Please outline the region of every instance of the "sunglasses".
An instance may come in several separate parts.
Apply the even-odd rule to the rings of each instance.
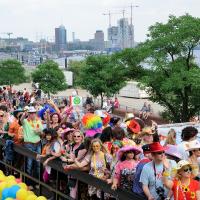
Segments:
[[[0,115],[0,117],[4,117],[4,115]]]
[[[76,138],[80,138],[82,136],[78,135],[79,136],[74,135],[73,137]]]
[[[165,153],[166,152],[156,152],[156,154],[161,155]]]
[[[186,172],[192,172],[192,168],[187,168],[182,171]]]

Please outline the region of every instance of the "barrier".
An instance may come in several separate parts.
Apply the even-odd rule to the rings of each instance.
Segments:
[[[71,170],[67,172],[65,172],[62,166],[62,162],[54,160],[55,161],[50,161],[48,165],[53,169],[56,171],[55,187],[47,184],[42,181],[42,163],[46,160],[41,160],[41,163],[39,177],[38,179],[34,177],[28,175],[25,171],[25,158],[29,157],[30,158],[36,160],[36,153],[33,152],[27,149],[21,145],[18,145],[14,144],[14,151],[18,154],[22,156],[23,156],[23,170],[19,169],[14,166],[15,162],[11,163],[7,163],[2,159],[0,159],[0,163],[4,168],[9,169],[12,173],[16,172],[20,174],[20,178],[24,181],[27,178],[32,181],[39,185],[38,190],[38,195],[42,195],[45,196],[50,194],[53,199],[54,200],[65,199],[74,200],[69,195],[62,193],[59,189],[60,183],[59,174],[62,176],[71,175],[79,181],[77,182],[82,182],[88,185],[94,186],[102,191],[101,199],[103,200],[104,198],[104,193],[107,193],[113,196],[118,200],[140,200],[144,199],[142,198],[136,194],[120,189],[120,188],[115,191],[112,190],[110,186],[105,182],[90,175],[88,173],[77,170]],[[0,145],[2,148],[5,144],[5,142],[2,138],[0,141]],[[79,196],[78,199],[82,199]],[[80,195],[79,192],[78,195]]]

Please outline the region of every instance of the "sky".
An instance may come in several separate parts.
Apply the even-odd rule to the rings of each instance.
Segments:
[[[144,41],[148,32],[148,27],[158,22],[167,22],[168,16],[171,14],[178,16],[188,13],[193,16],[200,17],[200,0],[0,0],[0,37],[4,38],[8,36],[2,33],[11,32],[14,34],[10,37],[24,37],[33,41],[37,41],[42,38],[48,39],[50,41],[54,41],[54,28],[62,24],[67,28],[67,40],[72,41],[72,32],[75,32],[75,37],[84,41],[93,38],[96,30],[103,30],[105,35],[105,40],[107,37],[107,30],[109,23],[109,17],[102,14],[110,12],[117,13],[112,15],[111,20],[112,25],[116,25],[119,18],[122,17],[122,10],[125,9],[125,17],[130,18],[130,4],[136,5],[140,6],[133,9],[133,23],[135,27],[135,42]]]

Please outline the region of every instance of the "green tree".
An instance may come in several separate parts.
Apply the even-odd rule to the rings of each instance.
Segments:
[[[16,60],[9,59],[0,62],[0,85],[8,85],[19,84],[25,82],[26,82],[25,70],[20,62]]]
[[[140,75],[133,77],[140,82],[140,86],[146,89],[152,101],[157,102],[166,108],[166,113],[169,118],[175,122],[185,122],[200,111],[200,69],[194,58],[194,50],[200,43],[200,19],[187,14],[179,17],[171,16],[166,24],[161,23],[157,23],[149,28],[148,39],[142,44],[141,44],[134,50],[130,53],[131,50],[125,51],[118,57],[129,69],[131,75],[138,70]]]
[[[80,78],[80,73],[82,69],[85,65],[86,64],[85,61],[71,61],[69,62],[69,66],[68,70],[73,72],[73,85],[75,86],[79,86]]]
[[[82,69],[80,75],[80,85],[85,89],[89,91],[92,95],[96,97],[99,96],[101,97],[101,107],[103,104],[103,98],[106,96],[111,96],[115,94],[125,85],[126,77],[125,75],[126,71],[122,65],[115,61],[112,57],[103,55],[99,55],[97,56],[89,56],[86,60],[86,64]]]
[[[32,74],[33,81],[39,83],[40,87],[43,91],[45,93],[49,95],[51,94],[49,93],[55,94],[59,91],[65,90],[67,87],[67,86],[64,74],[61,69],[60,70],[58,64],[51,60],[48,60],[43,63],[39,65],[38,65],[36,69]]]

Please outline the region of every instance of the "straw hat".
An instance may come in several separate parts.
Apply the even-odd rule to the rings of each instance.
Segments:
[[[195,140],[191,141],[185,144],[187,152],[188,151],[192,151],[193,150],[200,149],[200,142],[198,140]]]
[[[125,117],[124,122],[126,122],[134,118],[135,117],[133,113],[126,113]]]
[[[32,106],[30,107],[29,108],[28,113],[36,113],[38,111]]]

